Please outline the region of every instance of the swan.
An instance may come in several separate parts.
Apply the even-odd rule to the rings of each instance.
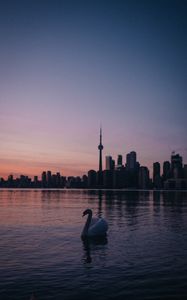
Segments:
[[[92,210],[90,209],[86,209],[83,213],[82,217],[83,216],[88,215],[87,220],[84,227],[81,235],[82,239],[89,237],[102,237],[106,236],[106,233],[108,229],[108,225],[105,219],[101,218],[92,218]]]

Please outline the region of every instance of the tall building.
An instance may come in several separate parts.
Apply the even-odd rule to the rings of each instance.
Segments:
[[[113,159],[112,161],[112,156],[106,156],[106,170],[112,170],[112,163]]]
[[[149,188],[150,182],[149,175],[149,171],[147,167],[141,166],[139,170],[139,188],[141,189],[145,189]]]
[[[98,146],[99,154],[99,168],[97,180],[98,186],[101,186],[103,183],[102,168],[102,151],[104,147],[103,148],[102,141],[102,128],[100,128],[100,142]]]
[[[42,182],[42,187],[46,187],[47,183],[47,176],[45,171],[43,171],[41,176]]]
[[[116,160],[112,159],[112,163],[111,168],[113,171],[115,168],[115,161]]]
[[[181,178],[182,176],[182,169],[183,165],[182,162],[182,158],[179,154],[175,154],[174,151],[171,156],[171,167],[172,177],[175,178]]]
[[[107,170],[111,170],[112,158],[112,156],[106,156],[105,158],[106,164],[105,169]]]
[[[161,184],[160,169],[160,164],[159,162],[155,162],[154,164],[153,162],[153,182],[154,188],[161,188]]]
[[[136,160],[136,152],[134,151],[132,151],[126,155],[126,161],[127,179],[127,183],[129,187],[134,188],[138,186],[139,168],[139,164]]]
[[[118,167],[122,167],[123,163],[123,160],[122,155],[118,155],[117,161],[117,165]]]
[[[163,166],[163,181],[167,180],[168,178],[169,180],[170,174],[170,170],[171,166],[170,168],[170,162],[168,161],[164,161]]]
[[[126,159],[126,164],[127,170],[135,170],[137,166],[136,157],[136,153],[135,151],[131,151],[131,152],[127,154]]]
[[[56,183],[57,187],[60,187],[61,181],[61,177],[60,172],[57,172],[56,175]]]
[[[50,187],[52,183],[52,176],[51,171],[47,171],[47,186]]]

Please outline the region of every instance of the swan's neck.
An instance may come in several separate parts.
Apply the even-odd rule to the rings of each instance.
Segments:
[[[89,227],[91,222],[92,217],[92,213],[91,211],[88,215],[87,220],[84,227],[82,234],[82,237],[87,236]]]

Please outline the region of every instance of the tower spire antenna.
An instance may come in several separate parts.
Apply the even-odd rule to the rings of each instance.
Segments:
[[[102,144],[102,124],[100,124],[100,144]]]

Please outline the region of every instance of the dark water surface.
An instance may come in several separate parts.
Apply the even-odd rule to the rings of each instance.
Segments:
[[[38,300],[101,299],[187,299],[187,192],[152,192],[124,191],[50,190],[0,190],[0,299],[5,300],[11,299],[28,300],[33,292]],[[87,208],[93,209],[95,215],[100,215],[107,219],[109,226],[107,239],[88,243],[83,243],[80,238],[80,234],[85,221],[81,213]]]

